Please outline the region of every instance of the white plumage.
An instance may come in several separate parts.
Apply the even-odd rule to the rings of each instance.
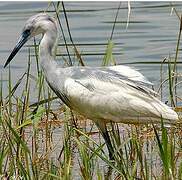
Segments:
[[[141,82],[141,78],[144,78],[138,71],[135,77],[136,82],[127,80],[127,76],[120,76],[113,73],[109,77],[107,72],[107,68],[87,68],[89,67],[79,68],[72,67],[64,69],[64,72],[67,78],[64,82],[64,85],[62,89],[62,92],[67,98],[71,103],[71,108],[75,110],[89,118],[97,121],[99,120],[119,122],[130,123],[138,123],[161,122],[161,116],[166,120],[164,121],[169,123],[173,121],[178,119],[177,114],[169,107],[156,98],[154,91],[142,85],[142,83],[148,82],[144,79]],[[54,82],[58,85],[59,79],[52,82],[52,86],[56,86]],[[101,78],[97,73],[104,75]],[[59,92],[60,85],[56,88]],[[79,73],[79,77],[76,76],[77,73]],[[122,66],[122,70],[126,67]],[[80,69],[84,69],[81,73]],[[106,71],[102,71],[102,69],[106,69]],[[60,80],[60,84],[62,83]]]
[[[116,66],[111,66],[107,68],[114,71],[115,71],[122,75],[127,77],[131,80],[135,81],[139,81],[145,83],[149,85],[154,85],[146,79],[142,74],[133,68],[126,66],[122,65],[118,65]]]
[[[64,103],[72,109],[93,120],[100,129],[108,147],[110,158],[112,158],[113,152],[112,146],[106,129],[106,123],[110,121],[128,123],[156,123],[161,122],[162,117],[166,123],[173,123],[178,119],[178,115],[169,107],[157,99],[155,92],[147,86],[152,84],[139,72],[129,67],[120,65],[119,66],[101,67],[73,67],[61,68],[54,60],[55,45],[57,37],[57,26],[55,20],[46,14],[39,14],[32,17],[27,21],[22,34],[17,44],[13,50],[6,63],[5,66],[11,61],[18,51],[28,39],[38,34],[43,34],[43,37],[41,41],[39,53],[40,53],[41,66],[45,74],[46,79],[49,85],[52,89]]]

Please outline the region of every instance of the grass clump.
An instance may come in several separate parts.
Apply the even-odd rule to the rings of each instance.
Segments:
[[[31,55],[29,50],[27,69],[13,87],[11,77],[11,68],[9,68],[8,85],[8,93],[7,98],[4,94],[2,80],[0,86],[0,138],[1,142],[0,149],[0,178],[9,179],[105,179],[142,179],[146,180],[151,179],[182,179],[182,133],[181,124],[169,128],[165,127],[161,119],[161,127],[153,125],[119,125],[111,123],[108,126],[110,138],[115,151],[114,157],[115,161],[108,160],[108,154],[106,146],[98,130],[93,123],[93,122],[73,112],[62,104],[55,109],[54,103],[57,98],[47,86],[44,82],[44,78],[39,66],[37,43],[34,40],[34,46],[36,61],[37,72],[31,73]],[[178,105],[174,98],[178,96],[176,95],[173,87],[177,87],[173,79],[177,64],[177,58],[175,58],[174,66],[169,64],[168,80],[171,103],[174,107]],[[102,65],[116,64],[112,53],[113,49],[113,45],[112,38],[109,39]],[[73,45],[75,53],[80,65],[85,65],[78,49]],[[36,100],[32,104],[31,99],[31,87],[36,87]],[[57,19],[61,7],[59,2],[55,8]],[[67,64],[72,65],[72,61],[70,57]],[[69,36],[73,44],[73,39],[69,30]],[[181,111],[181,107],[176,107],[177,111]],[[20,93],[16,95],[17,88]],[[63,11],[66,13],[64,5]],[[67,26],[69,25],[67,19]]]

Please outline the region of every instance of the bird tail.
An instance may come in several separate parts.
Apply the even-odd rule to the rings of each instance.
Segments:
[[[163,119],[165,123],[171,124],[175,124],[177,120],[178,122],[179,119],[178,114],[170,107],[165,104],[164,105],[161,101],[161,107],[162,105],[161,109],[162,108],[161,118]]]

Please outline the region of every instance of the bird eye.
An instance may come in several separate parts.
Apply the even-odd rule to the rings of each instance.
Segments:
[[[22,35],[23,37],[27,37],[30,36],[31,32],[30,33],[30,29],[27,29],[23,31]]]
[[[30,34],[30,29],[27,29],[23,32],[26,34]]]

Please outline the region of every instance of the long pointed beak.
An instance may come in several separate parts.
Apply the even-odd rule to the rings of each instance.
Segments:
[[[30,36],[30,33],[27,33],[26,31],[24,32],[23,32],[16,45],[8,58],[4,66],[4,68],[8,65],[17,53],[21,48],[28,40]]]

